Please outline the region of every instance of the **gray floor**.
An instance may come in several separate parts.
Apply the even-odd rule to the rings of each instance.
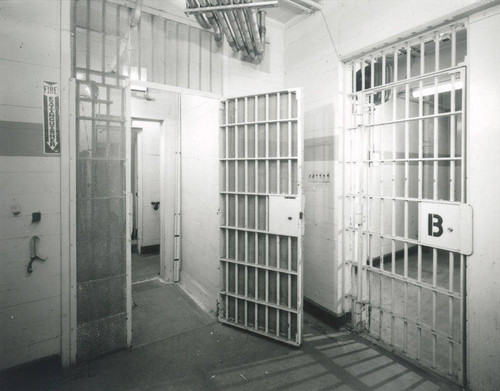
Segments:
[[[218,323],[198,308],[177,285],[166,285],[154,281],[135,285],[134,290],[138,305],[134,310],[134,344],[133,348],[106,355],[95,360],[77,365],[66,371],[59,371],[56,361],[39,363],[5,373],[0,378],[0,389],[5,390],[187,390],[308,390],[423,390],[458,390],[458,388],[421,371],[347,331],[334,329],[306,314],[304,344],[298,349]],[[144,308],[160,301],[167,302],[158,310]]]
[[[158,280],[154,280],[133,285],[133,295],[134,305],[132,315],[132,320],[133,334],[132,344],[134,348],[164,339],[212,323],[213,319],[196,305],[186,293],[175,284],[164,284]]]
[[[144,281],[145,280],[157,277],[159,276],[160,268],[160,254],[149,254],[143,255],[136,253],[132,253],[132,282]]]

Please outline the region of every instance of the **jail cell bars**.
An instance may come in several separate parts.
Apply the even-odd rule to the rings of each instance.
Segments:
[[[119,49],[127,40],[129,21],[128,9],[105,2],[79,0],[75,3],[73,31],[74,35],[74,56],[73,71],[76,78],[76,207],[77,327],[77,360],[83,360],[127,346],[127,331],[128,323],[126,286],[126,254],[127,250],[126,227],[126,126],[125,92],[126,74],[122,71],[128,68],[128,56]]]
[[[117,75],[128,77],[132,80],[148,81],[173,86],[222,94],[222,49],[217,47],[210,32],[142,11],[140,22],[135,29],[130,29],[130,8],[102,0],[75,0],[75,32],[77,36],[76,43],[76,77],[83,80],[87,73],[93,74],[100,73],[113,77]],[[87,59],[86,53],[91,54]]]
[[[347,264],[350,268],[350,298],[353,312],[353,327],[385,345],[458,383],[462,383],[464,321],[463,302],[465,257],[461,254],[421,245],[418,239],[418,206],[421,201],[449,204],[465,203],[465,69],[462,63],[466,53],[466,30],[464,24],[457,24],[373,54],[352,63],[352,125],[345,130],[346,210],[345,216]]]
[[[301,135],[298,108],[298,91],[287,91],[227,100],[223,104],[220,132],[221,196],[221,287],[218,320],[295,345],[301,344],[302,312],[302,272],[301,237],[277,235],[269,232],[269,196],[277,194],[293,197],[301,197],[300,172],[301,156],[299,143]]]

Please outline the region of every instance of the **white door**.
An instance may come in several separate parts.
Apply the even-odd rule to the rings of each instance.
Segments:
[[[296,89],[277,92],[229,99],[223,102],[223,117],[220,130],[221,193],[221,234],[220,239],[221,287],[219,309],[219,321],[295,345],[301,345],[303,316],[302,275],[302,205],[302,150],[301,91]]]

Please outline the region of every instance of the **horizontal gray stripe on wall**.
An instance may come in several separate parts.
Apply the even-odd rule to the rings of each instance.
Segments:
[[[334,160],[334,148],[335,150],[334,136],[326,136],[324,137],[320,137],[305,139],[304,142],[304,161],[330,161]]]
[[[59,154],[44,154],[43,135],[43,123],[14,122],[12,121],[0,121],[0,156],[24,156],[47,157],[56,157],[61,155]]]

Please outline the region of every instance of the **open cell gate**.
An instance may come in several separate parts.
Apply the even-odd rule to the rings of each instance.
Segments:
[[[302,156],[301,90],[287,90],[278,92],[229,99],[223,102],[220,132],[221,190],[221,225],[220,248],[221,289],[219,301],[219,321],[232,325],[294,345],[301,345],[303,313],[302,280],[302,192],[301,176]]]
[[[355,61],[352,65],[351,124],[345,130],[346,201],[344,220],[346,231],[346,261],[350,268],[350,293],[353,327],[362,333],[392,350],[458,383],[463,382],[464,342],[464,315],[465,259],[472,249],[470,244],[472,211],[465,203],[465,156],[466,148],[465,125],[465,68],[462,63],[466,54],[466,28],[459,24],[420,37]]]

